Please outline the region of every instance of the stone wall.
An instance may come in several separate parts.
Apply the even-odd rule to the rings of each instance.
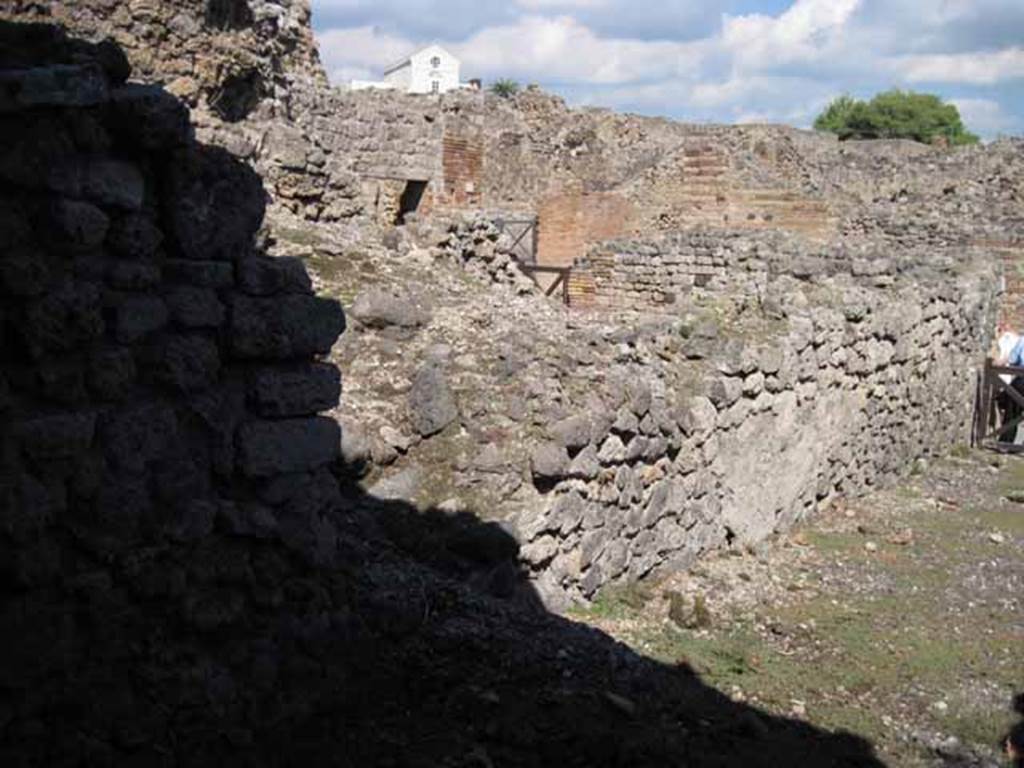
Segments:
[[[223,150],[195,143],[185,106],[160,88],[124,83],[129,71],[116,48],[67,41],[52,28],[0,24],[0,137],[6,149],[0,167],[0,631],[6,641],[0,672],[0,760],[4,765],[167,763],[176,750],[194,764],[248,748],[241,742],[228,748],[223,734],[260,720],[268,729],[282,711],[298,712],[309,697],[301,668],[282,668],[282,647],[310,641],[317,626],[295,584],[318,569],[338,563],[338,485],[330,471],[339,454],[339,426],[316,414],[337,404],[340,385],[337,368],[320,362],[345,326],[339,303],[314,296],[302,263],[264,257],[252,245],[264,213],[265,193],[253,171]]]
[[[122,48],[133,66],[135,76],[147,82],[160,84],[187,104],[231,123],[254,115],[287,114],[299,90],[326,86],[327,82],[312,35],[309,0],[177,0],[173,2],[120,2],[116,0],[9,0],[0,11],[0,18],[59,24],[80,37],[97,42],[108,38]]]
[[[968,441],[977,362],[990,341],[997,301],[998,276],[986,254],[972,251],[973,265],[966,269],[924,254],[913,268],[880,258],[853,271],[837,260],[830,276],[796,277],[755,270],[747,274],[759,284],[759,299],[741,281],[731,299],[748,303],[747,321],[729,321],[726,283],[689,301],[687,320],[674,327],[678,341],[664,335],[631,343],[661,356],[690,358],[692,367],[681,379],[655,375],[653,362],[624,379],[617,395],[594,397],[547,427],[547,439],[536,445],[529,467],[542,500],[517,518],[525,558],[533,564],[544,593],[591,595],[609,581],[636,579],[689,566],[701,553],[727,545],[753,545],[841,495],[857,494],[910,472],[916,458],[937,455]]]
[[[781,232],[768,232],[754,236],[749,230],[696,229],[645,240],[615,240],[592,246],[588,256],[575,262],[571,295],[573,306],[623,310],[679,311],[708,296],[719,295],[746,296],[758,301],[764,296],[770,281],[784,274],[805,280],[812,276],[827,277],[846,272],[858,277],[869,277],[884,282],[892,279],[891,274],[914,264],[926,251],[903,250],[894,258],[886,258],[840,241],[817,245]],[[976,249],[987,261],[992,253],[987,249]],[[943,250],[939,248],[931,255],[938,260]]]

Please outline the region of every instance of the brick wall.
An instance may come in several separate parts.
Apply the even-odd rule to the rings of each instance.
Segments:
[[[538,263],[555,266],[569,266],[586,253],[587,248],[595,243],[626,235],[633,208],[625,198],[613,193],[597,192],[589,193],[576,186],[543,199],[538,207]]]
[[[991,241],[978,244],[988,247],[1002,261],[1005,288],[998,314],[998,323],[1008,325],[1019,333],[1024,333],[1024,242]]]
[[[479,139],[446,132],[442,141],[442,164],[443,180],[442,199],[438,201],[438,207],[461,208],[471,208],[479,206],[481,201],[481,181],[483,161],[483,145]]]
[[[768,260],[739,232],[715,234],[692,232],[678,234],[662,242],[619,241],[593,247],[584,259],[577,263],[570,285],[570,303],[577,306],[619,309],[651,309],[673,304],[695,290],[756,293],[762,290],[768,279]],[[783,249],[778,243],[767,247]]]

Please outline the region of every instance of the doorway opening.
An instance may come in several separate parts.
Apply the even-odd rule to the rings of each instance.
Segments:
[[[411,180],[406,182],[406,186],[401,195],[399,201],[399,206],[395,221],[396,226],[405,224],[407,216],[416,212],[421,204],[428,182],[422,181]]]

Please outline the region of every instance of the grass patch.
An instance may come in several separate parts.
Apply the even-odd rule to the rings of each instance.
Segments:
[[[315,247],[323,244],[324,240],[316,231],[315,227],[311,226],[303,228],[278,227],[273,230],[273,236],[277,239],[301,246]]]

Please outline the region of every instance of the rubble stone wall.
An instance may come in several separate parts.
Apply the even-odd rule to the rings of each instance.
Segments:
[[[50,27],[0,24],[0,300],[0,632],[6,641],[0,676],[0,762],[6,765],[123,763],[168,764],[174,730],[190,735],[175,747],[199,762],[214,761],[228,731],[262,719],[263,728],[304,707],[293,686],[301,671],[280,669],[284,645],[310,642],[317,624],[297,599],[294,580],[339,561],[337,515],[339,491],[331,469],[339,454],[339,427],[318,413],[336,406],[340,389],[338,369],[320,362],[345,326],[340,304],[314,295],[302,262],[261,256],[252,245],[264,213],[265,192],[253,171],[223,150],[195,143],[186,107],[160,88],[124,83],[129,71],[115,48],[70,42]]]
[[[938,455],[968,440],[977,365],[989,342],[1000,290],[997,272],[982,254],[974,253],[974,266],[965,270],[946,262],[904,271],[885,259],[853,275],[839,259],[820,291],[790,291],[804,282],[790,275],[748,274],[762,286],[762,322],[751,326],[719,330],[713,292],[704,317],[681,329],[682,346],[674,355],[662,339],[658,353],[700,360],[688,376],[667,380],[636,373],[616,398],[589,399],[588,406],[551,425],[530,462],[542,503],[518,519],[524,557],[533,564],[545,594],[580,593],[588,597],[606,583],[686,567],[702,553],[729,544],[754,544],[842,495],[857,494],[910,472],[917,458]],[[739,284],[735,296],[755,301],[746,285]]]

